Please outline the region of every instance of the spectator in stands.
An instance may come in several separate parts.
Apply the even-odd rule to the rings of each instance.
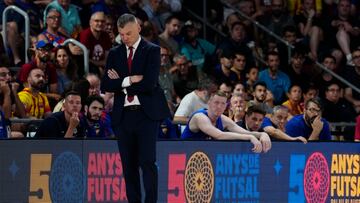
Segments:
[[[323,38],[322,24],[322,20],[320,18],[317,10],[316,9],[315,0],[303,0],[302,3],[302,9],[294,18],[295,24],[297,25],[298,29],[303,37],[304,37],[306,42],[309,43],[310,47],[310,55],[309,55],[313,60],[317,60],[318,56],[318,49],[319,45]]]
[[[10,95],[11,103],[11,109],[12,115],[10,115],[10,117],[14,116],[22,118],[26,117],[26,114],[24,106],[20,100],[18,95],[18,91],[19,85],[17,82],[13,81],[10,70],[6,67],[0,67],[0,83],[6,83],[11,89]],[[5,99],[0,96],[0,104],[3,104]],[[7,95],[2,95],[5,96]]]
[[[346,79],[352,84],[357,87],[360,87],[360,49],[355,49],[352,53],[352,60],[354,64],[354,67],[347,67],[344,74]],[[360,113],[360,94],[354,91],[353,91],[351,87],[346,87],[344,96],[347,100],[353,104],[355,109],[357,113]]]
[[[244,53],[240,52],[235,52],[233,61],[233,65],[230,71],[231,71],[230,75],[234,75],[236,79],[236,82],[241,82],[239,83],[245,84],[246,80],[246,75],[245,71],[246,63],[246,57]],[[250,69],[249,67],[248,69]]]
[[[225,40],[218,45],[218,49],[216,51],[217,54],[220,59],[221,54],[226,51],[238,52],[242,52],[245,56],[246,60],[246,69],[255,65],[253,56],[252,51],[246,44],[246,33],[245,26],[242,22],[238,21],[231,25],[230,37],[225,39]]]
[[[60,31],[61,25],[61,12],[54,8],[49,7],[47,11],[46,18],[44,19],[46,27],[45,31],[44,31],[38,35],[38,39],[39,41],[43,40],[48,42],[52,44],[55,47],[61,46],[67,37]]]
[[[285,127],[285,133],[293,137],[301,136],[309,140],[331,140],[331,137],[329,123],[325,119],[321,117],[322,110],[322,106],[319,99],[315,98],[316,99],[309,99],[305,104],[304,114],[297,115],[292,118],[288,122]]]
[[[309,78],[305,72],[304,69],[305,66],[304,65],[306,52],[305,51],[302,47],[298,46],[296,46],[295,49],[292,50],[291,55],[290,64],[284,71],[289,77],[291,84],[297,84],[301,86],[301,89],[305,84],[304,85],[305,82],[303,81],[307,81]]]
[[[246,98],[247,91],[246,93],[245,86],[241,83],[239,82],[235,84],[233,90],[232,94],[237,94],[242,95],[246,100],[247,96]]]
[[[288,111],[291,116],[293,116],[304,113],[303,112],[303,109],[301,105],[302,94],[302,90],[299,84],[293,84],[289,89],[288,94],[287,92],[288,100],[283,103],[282,105],[288,108]]]
[[[61,46],[56,49],[55,55],[56,59],[55,63],[56,67],[58,85],[56,86],[58,87],[57,91],[60,95],[61,94],[70,86],[72,81],[76,81],[78,77],[77,74],[78,67],[77,66],[72,60],[71,58],[71,54],[68,48],[63,46]]]
[[[2,99],[0,107],[0,139],[7,138],[11,137],[10,124],[9,118],[11,117],[11,90],[9,84],[4,81],[0,81],[0,96]],[[0,69],[4,69],[2,68],[0,68]],[[1,78],[1,74],[0,76]]]
[[[328,84],[325,94],[325,98],[323,101],[324,110],[323,111],[322,117],[326,119],[327,121],[332,122],[355,122],[356,117],[357,115],[351,103],[350,103],[342,97],[341,92],[341,88],[336,82]],[[351,128],[345,128],[343,136],[344,136],[345,140],[352,140],[355,138],[353,137],[354,133]]]
[[[319,89],[315,86],[312,84],[308,84],[308,85],[304,87],[303,92],[303,102],[301,104],[302,110],[304,110],[305,103],[310,99],[312,99],[318,97],[318,95]]]
[[[81,24],[79,14],[76,6],[72,4],[71,5],[71,0],[55,0],[49,4],[48,5],[44,12],[44,16],[48,17],[48,9],[54,8],[60,12],[61,16],[61,26],[58,31],[68,37],[76,38],[79,33],[80,33],[81,29]]]
[[[84,109],[85,110],[83,119],[79,119],[82,125],[85,129],[85,137],[90,138],[94,138],[98,137],[105,138],[114,137],[114,134],[111,127],[111,121],[108,116],[104,113],[104,108],[105,104],[104,100],[101,96],[97,95],[91,95],[87,98]]]
[[[262,81],[266,83],[267,87],[272,93],[274,96],[274,100],[275,104],[277,104],[281,103],[284,99],[284,97],[290,86],[290,82],[289,78],[285,73],[280,70],[279,69],[280,60],[279,55],[277,52],[269,52],[267,55],[267,62],[268,68],[264,70],[259,73],[259,81]]]
[[[52,44],[46,41],[40,40],[42,41],[38,41],[36,45],[35,56],[32,61],[28,63],[23,65],[19,72],[19,74],[18,78],[20,82],[26,86],[27,79],[29,74],[32,69],[37,68],[41,69],[45,74],[43,87],[42,92],[44,92],[49,99],[52,99],[57,101],[60,99],[60,95],[57,92],[57,78],[56,69],[53,63],[51,63],[50,55],[51,49],[52,51],[53,46]]]
[[[305,45],[300,44],[297,39],[297,30],[295,26],[291,25],[287,25],[283,27],[282,35],[282,39],[291,45],[297,48],[294,49],[300,49],[298,48]],[[280,60],[280,67],[282,71],[285,71],[286,69],[289,65],[290,59],[289,61],[288,47],[285,43],[281,42],[276,43],[278,44],[272,45],[270,44],[273,43],[272,39],[268,41],[269,43],[268,47],[269,46],[275,46],[276,48],[275,52],[276,50],[279,54]],[[306,49],[304,48],[300,48],[304,50]],[[299,50],[297,50],[297,53],[299,53]]]
[[[234,93],[231,97],[230,102],[229,114],[229,118],[235,122],[235,123],[239,124],[243,121],[245,114],[246,103],[244,99],[243,94]]]
[[[31,69],[28,76],[27,81],[28,86],[18,93],[20,100],[24,105],[26,112],[27,116],[35,118],[42,119],[48,117],[51,113],[51,108],[50,108],[47,96],[43,93],[41,91],[45,83],[45,76],[44,72],[40,69],[38,68],[33,68],[35,69]]]
[[[344,54],[345,54],[348,65],[352,65],[351,48],[354,48],[358,46],[360,41],[358,37],[360,34],[359,23],[358,19],[351,16],[351,0],[339,0],[337,8],[338,14],[331,21],[331,29],[327,34],[331,35],[328,42],[331,43],[335,41],[341,49]],[[335,44],[333,47],[337,47]]]
[[[240,0],[237,4],[238,9],[253,20],[257,21],[258,17],[262,16],[263,14],[264,13],[260,10],[255,10],[254,0],[242,0],[241,2]],[[252,22],[251,21],[246,19],[242,19],[242,22],[249,28],[252,24]],[[248,28],[248,32],[249,30]],[[252,31],[251,33],[253,33]]]
[[[294,25],[294,22],[291,16],[287,14],[286,8],[284,2],[284,0],[272,0],[271,3],[271,9],[269,14],[264,15],[262,19],[260,19],[260,23],[279,36],[283,33],[283,27],[287,25]]]
[[[165,22],[165,27],[164,31],[159,35],[160,44],[161,43],[170,48],[171,52],[171,55],[175,55],[179,53],[180,50],[178,42],[173,38],[180,33],[180,24],[181,22],[177,16],[173,15],[167,18]]]
[[[280,105],[273,108],[273,112],[270,117],[265,117],[262,123],[261,128],[264,132],[268,133],[274,140],[281,140],[298,141],[302,141],[303,143],[307,143],[307,140],[303,137],[300,136],[296,137],[292,137],[284,133],[286,124],[288,119],[289,112],[287,107]]]
[[[319,96],[322,98],[324,98],[328,85],[335,82],[339,84],[340,84],[340,81],[334,77],[333,76],[333,75],[324,70],[321,70],[320,74],[316,76],[313,80],[315,84],[318,87],[319,91]],[[322,63],[325,67],[331,71],[336,71],[336,58],[333,56],[329,54],[327,55],[325,55],[323,60]]]
[[[174,86],[173,79],[169,71],[170,67],[171,67],[170,56],[170,50],[166,47],[164,45],[160,45],[160,53],[161,61],[160,65],[159,82],[160,85],[163,90],[168,103],[169,108],[173,115],[175,108],[174,103],[178,104],[176,103],[181,100],[179,99],[175,92]]]
[[[149,0],[148,2],[144,2],[143,1],[144,5],[142,8],[146,13],[148,17],[150,22],[155,26],[156,32],[156,33],[160,33],[163,32],[166,18],[171,15],[170,13],[165,11],[165,9],[163,9],[163,3],[165,3],[161,0]]]
[[[205,78],[200,81],[198,86],[197,89],[184,96],[184,97],[181,101],[175,113],[173,121],[176,122],[186,123],[191,115],[191,114],[200,109],[204,108],[208,108],[208,101],[210,97],[210,95],[216,91],[217,90],[217,86],[213,80],[208,78]]]
[[[131,14],[132,14],[137,18],[141,20],[143,22],[148,21],[149,18],[148,17],[146,13],[140,6],[140,1],[138,0],[125,0],[125,3],[123,3],[117,12],[119,16],[120,16],[126,13]]]
[[[220,84],[224,82],[231,83],[233,83],[237,82],[237,76],[235,73],[231,74],[231,69],[233,66],[233,61],[235,56],[233,52],[229,50],[224,50],[220,55],[220,63],[216,65],[214,70],[212,74],[214,78],[216,78],[217,83]]]
[[[81,97],[79,93],[73,91],[69,91],[65,97],[65,101],[63,105],[64,110],[53,114],[42,122],[35,136],[41,138],[65,138],[84,137],[85,133],[84,127],[80,125],[80,121],[79,114],[81,110]]]
[[[247,68],[245,76],[246,75],[245,89],[248,95],[247,94],[247,98],[251,98],[252,93],[253,95],[254,90],[253,88],[255,84],[258,80],[259,72],[259,68],[257,67],[252,67],[248,69]]]
[[[192,63],[192,65],[196,66],[197,71],[199,76],[204,76],[204,67],[205,61],[207,58],[207,56],[211,56],[214,54],[215,50],[215,46],[211,43],[204,39],[199,38],[199,31],[201,27],[201,26],[198,22],[194,22],[194,21],[189,20],[187,21],[186,21],[182,30],[184,34],[184,40],[181,45],[181,51],[180,49],[181,54],[185,55]]]
[[[261,108],[268,114],[271,114],[272,112],[272,107],[268,104],[266,102],[266,98],[268,93],[267,90],[267,86],[265,82],[259,81],[260,82],[256,82],[253,87],[254,90],[252,94],[253,98],[253,100],[251,100],[252,103],[262,107]]]
[[[100,95],[100,88],[101,90],[100,86],[101,82],[99,76],[98,76],[95,74],[93,74],[91,73],[87,75],[86,78],[90,85],[89,90],[89,95]]]
[[[198,79],[197,75],[196,70],[192,65],[191,67],[191,63],[185,56],[181,55],[176,55],[174,58],[174,65],[170,70],[171,75],[172,73],[172,77],[174,85],[175,93],[181,98],[182,98],[187,94],[196,89],[198,84]]]
[[[116,38],[114,27],[115,27],[114,18],[110,15],[106,15],[105,18],[105,30],[108,34],[113,45],[117,42],[115,42],[115,36]]]
[[[105,14],[102,12],[96,12],[91,15],[90,22],[90,27],[82,31],[79,38],[80,42],[86,46],[89,51],[90,67],[90,72],[95,74],[102,75],[103,69],[105,65],[107,56],[109,51],[112,46],[111,40],[109,36],[105,30]]]
[[[192,115],[182,135],[182,138],[203,139],[211,139],[246,140],[250,140],[254,145],[253,152],[259,153],[262,151],[267,152],[271,147],[271,142],[269,136],[265,133],[254,132],[250,132],[240,127],[233,121],[227,117],[222,114],[226,107],[226,97],[222,92],[217,92],[212,95],[209,101],[209,110],[203,109],[196,112]]]
[[[232,90],[233,88],[231,84],[224,82],[220,84],[219,89],[219,90],[225,94],[227,97],[229,101],[230,99],[232,94]]]

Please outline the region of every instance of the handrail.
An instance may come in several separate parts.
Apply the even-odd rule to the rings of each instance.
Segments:
[[[336,73],[331,70],[327,68],[322,64],[317,61],[314,63],[323,70],[327,72],[336,78],[340,81],[348,86],[354,90],[358,93],[360,94],[360,89],[355,86]]]
[[[69,43],[72,43],[78,46],[83,50],[84,60],[84,71],[85,75],[89,73],[89,56],[88,49],[80,42],[72,38],[65,40],[62,45],[64,45],[64,46]]]
[[[209,27],[213,30],[219,34],[223,37],[227,37],[225,36],[227,35],[217,29],[215,26],[209,23],[205,20],[196,14],[188,8],[184,6],[183,5],[183,10],[185,10],[198,20],[202,22],[205,25]],[[205,26],[204,27],[205,29]]]
[[[232,9],[239,14],[244,18],[248,20],[252,23],[257,27],[259,28],[276,39],[277,40],[286,45],[288,49],[288,57],[289,61],[287,62],[290,62],[291,58],[291,49],[295,48],[294,47],[294,46],[267,28],[259,23],[258,21],[254,20],[242,12],[234,6],[229,3],[225,1],[221,0],[222,4],[223,4]]]
[[[7,50],[7,28],[6,30],[7,24],[7,13],[11,10],[13,10],[17,12],[23,16],[25,20],[25,63],[28,63],[28,51],[30,44],[29,38],[30,34],[30,23],[28,14],[24,11],[16,6],[12,5],[6,7],[2,15],[2,24],[3,40],[5,51]]]

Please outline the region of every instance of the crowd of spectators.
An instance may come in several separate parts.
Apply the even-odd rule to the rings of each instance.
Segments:
[[[208,21],[226,36],[210,30],[203,39],[203,25],[182,8],[190,5],[194,12],[202,16],[202,7],[193,1],[182,0],[5,0],[0,2],[0,14],[7,6],[14,5],[28,13],[30,21],[30,37],[29,62],[25,64],[24,47],[24,18],[12,10],[7,15],[7,24],[0,26],[7,35],[6,50],[0,39],[0,138],[27,136],[28,124],[10,123],[11,118],[45,119],[34,131],[37,137],[114,137],[110,124],[113,100],[113,93],[101,91],[101,84],[109,49],[122,43],[118,34],[116,21],[123,13],[130,13],[136,16],[141,28],[141,34],[144,39],[161,46],[159,85],[163,88],[172,116],[163,122],[160,138],[180,138],[186,124],[187,139],[191,131],[190,118],[198,118],[196,130],[206,129],[211,139],[223,138],[227,133],[221,134],[200,124],[207,118],[204,113],[219,90],[226,96],[226,107],[223,112],[225,127],[235,124],[248,131],[268,133],[273,140],[292,140],[296,141],[342,139],[360,141],[360,94],[329,73],[317,67],[315,61],[320,62],[324,67],[341,76],[355,86],[360,88],[360,2],[348,0],[306,0],[298,1],[276,0],[225,0],[230,4],[280,37],[294,47],[290,56],[286,45],[277,41],[265,32],[253,26],[250,20],[244,18],[231,8],[217,0],[209,2],[207,10]],[[89,50],[89,74],[84,72],[83,50],[73,43],[62,44],[68,38],[75,38]],[[337,122],[357,123],[357,127],[336,128],[330,124]],[[19,71],[13,72],[9,67],[20,67]],[[331,131],[342,136],[331,137]],[[257,141],[249,138],[256,147]],[[230,130],[242,131],[235,127]]]

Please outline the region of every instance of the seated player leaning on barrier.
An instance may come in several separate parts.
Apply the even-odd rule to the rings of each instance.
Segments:
[[[114,134],[111,128],[111,120],[109,116],[109,115],[104,112],[105,103],[103,98],[101,96],[97,95],[90,95],[86,100],[85,106],[84,108],[85,112],[84,113],[84,118],[80,120],[83,127],[84,125],[85,131],[85,136],[88,137],[98,137],[105,138],[114,137]]]
[[[321,117],[322,108],[320,98],[314,98],[308,100],[305,104],[304,114],[300,114],[295,116],[289,120],[285,127],[285,133],[293,137],[302,136],[309,140],[331,140],[331,136],[329,124],[325,119]]]
[[[260,129],[265,132],[269,134],[270,136],[276,140],[283,140],[296,141],[298,140],[304,142],[302,143],[307,143],[307,140],[303,137],[300,136],[296,137],[292,137],[284,133],[285,129],[285,125],[287,122],[288,115],[289,111],[287,107],[280,105],[273,107],[273,112],[270,117],[264,117],[262,124]]]
[[[267,152],[271,147],[271,142],[269,136],[265,133],[255,132],[251,132],[239,127],[236,123],[226,116],[223,113],[226,107],[227,98],[225,94],[219,91],[215,92],[217,93],[212,94],[208,102],[209,110],[203,109],[196,112],[191,116],[189,121],[182,135],[182,138],[208,139],[237,140],[250,140],[254,145],[253,151],[259,153],[262,151]]]
[[[63,106],[64,111],[54,113],[43,121],[36,134],[35,137],[46,138],[65,138],[84,137],[84,130],[83,126],[79,125],[80,121],[79,114],[81,110],[81,97],[79,93],[71,91],[66,94],[65,99]]]

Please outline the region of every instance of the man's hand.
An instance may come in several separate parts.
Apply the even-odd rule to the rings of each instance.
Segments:
[[[323,122],[321,121],[321,117],[319,116],[317,116],[314,120],[311,125],[313,130],[314,130],[319,133],[320,133],[323,128]]]
[[[298,140],[304,143],[305,145],[307,143],[307,139],[301,136],[297,136],[299,137],[294,137],[293,140],[294,141]]]
[[[70,118],[69,125],[70,128],[75,129],[79,124],[80,120],[78,114],[79,113],[74,112]]]
[[[130,79],[131,83],[136,83],[140,82],[143,78],[143,75],[132,75],[134,76],[130,76]]]
[[[252,149],[253,152],[257,153],[261,153],[262,149],[262,146],[260,141],[255,137],[254,137],[250,140],[252,144],[253,142],[254,147]]]
[[[119,79],[120,78],[117,72],[113,69],[109,69],[107,72],[108,77],[111,79]]]
[[[11,82],[11,89],[13,93],[13,94],[17,94],[18,93],[19,83],[15,82]]]
[[[10,91],[11,91],[8,84],[4,81],[0,82],[0,90],[2,94],[6,95],[10,95]]]
[[[259,139],[262,145],[263,151],[264,153],[265,151],[265,153],[271,149],[271,141],[269,135],[266,133],[261,133],[260,139]]]

